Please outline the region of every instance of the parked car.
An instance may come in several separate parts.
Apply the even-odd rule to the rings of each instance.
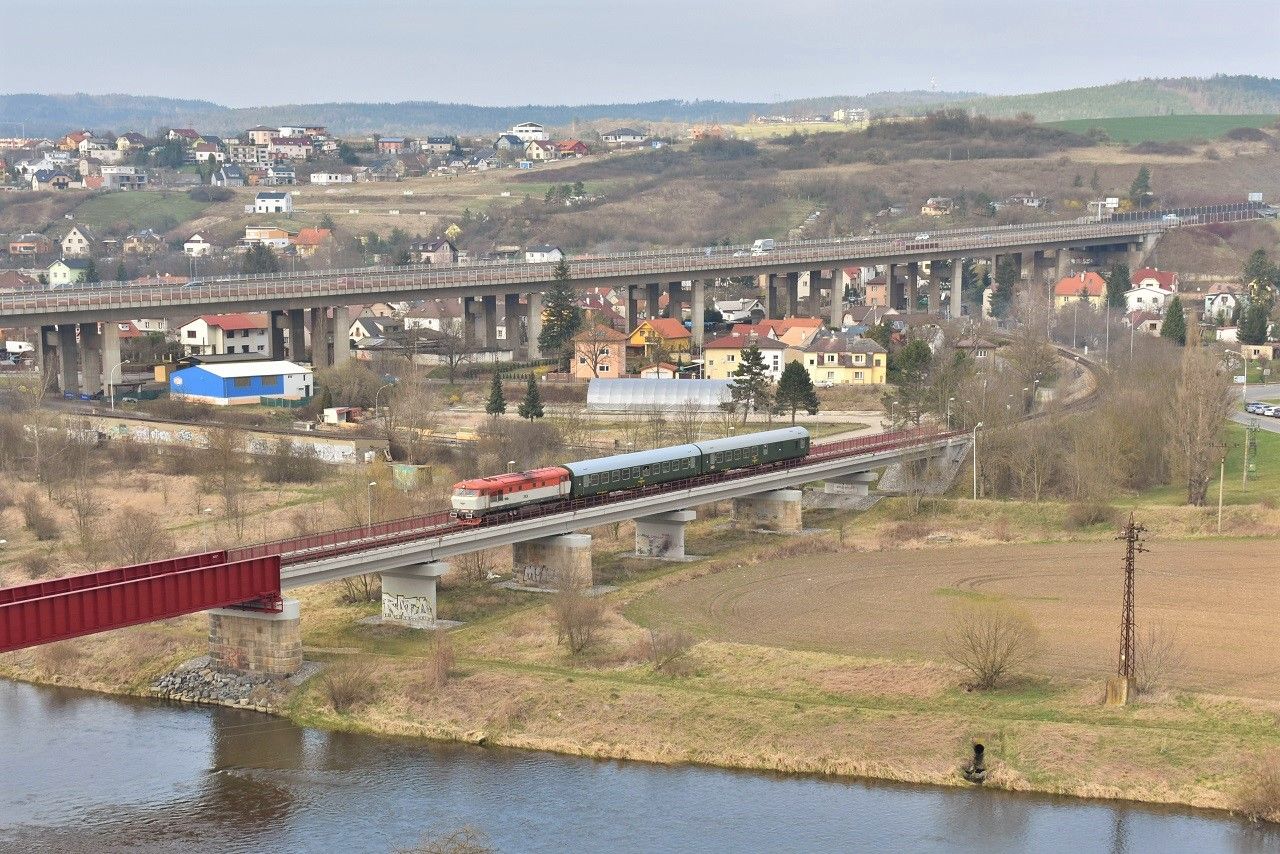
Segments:
[[[1257,402],[1248,402],[1245,407],[1245,412],[1252,414],[1261,414],[1262,409],[1264,408],[1264,404]]]

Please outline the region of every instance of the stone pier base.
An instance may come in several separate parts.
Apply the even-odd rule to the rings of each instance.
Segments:
[[[427,563],[381,572],[382,596],[382,622],[404,625],[414,628],[428,629],[437,627],[437,607],[436,592],[438,579],[449,570],[449,563],[434,561]]]
[[[823,483],[823,493],[833,495],[849,495],[862,497],[869,495],[870,485],[877,480],[879,474],[872,472],[862,472],[851,475],[831,478]]]
[[[1123,676],[1116,675],[1108,678],[1106,685],[1104,704],[1108,706],[1123,706],[1134,702],[1137,693],[1134,681]]]
[[[300,603],[293,599],[285,599],[281,613],[268,613],[230,608],[210,610],[209,651],[210,664],[220,669],[287,677],[302,666],[302,647],[300,631]]]
[[[576,533],[535,539],[513,544],[513,567],[514,581],[518,586],[547,589],[561,589],[565,587],[588,588],[593,586],[593,571],[591,549],[592,539],[590,535]]]
[[[680,510],[635,519],[635,555],[643,557],[661,558],[669,560],[681,560],[685,558],[685,526],[696,518],[696,512],[689,510]]]
[[[782,532],[794,533],[802,531],[802,491],[797,489],[783,489],[758,494],[733,500],[733,522],[744,527]]]

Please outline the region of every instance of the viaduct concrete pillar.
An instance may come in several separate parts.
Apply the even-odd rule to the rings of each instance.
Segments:
[[[802,530],[802,491],[798,489],[781,489],[757,494],[733,500],[732,518],[735,523],[750,528],[794,533]]]
[[[288,358],[295,362],[306,361],[306,328],[305,309],[289,309],[287,313],[288,329]]]
[[[1044,250],[1035,250],[1032,254],[1031,266],[1032,270],[1032,279],[1037,282],[1041,280],[1046,264]]]
[[[636,556],[659,558],[670,560],[681,560],[685,558],[685,526],[696,519],[696,512],[689,510],[680,510],[635,519],[635,552]]]
[[[437,561],[382,572],[382,622],[405,625],[414,628],[434,628],[437,623],[437,582],[450,568],[448,563]]]
[[[636,286],[632,285],[625,285],[626,297],[625,302],[628,333],[639,325],[639,311],[638,300],[636,294]]]
[[[870,485],[877,480],[878,474],[874,472],[862,472],[854,474],[830,478],[824,481],[823,490],[825,494],[840,495],[865,496],[869,495]]]
[[[843,269],[837,268],[832,271],[833,273],[829,314],[829,323],[832,328],[838,330],[843,329],[845,286]]]
[[[95,322],[79,324],[81,367],[80,393],[95,394],[103,390],[103,363],[99,325]]]
[[[667,285],[668,302],[666,311],[664,316],[677,319],[682,319],[683,315],[682,309],[684,292],[683,289],[683,282],[669,282]]]
[[[514,353],[519,347],[521,343],[520,316],[520,295],[516,293],[508,293],[503,296],[503,324],[505,335],[506,348]]]
[[[539,342],[542,329],[543,309],[543,294],[539,292],[532,292],[527,295],[528,318],[527,323],[527,351],[529,359],[541,359],[541,352]]]
[[[788,272],[786,278],[786,317],[795,317],[800,315],[799,306],[799,272]]]
[[[660,316],[660,299],[662,287],[662,283],[658,282],[651,282],[646,284],[646,317],[652,319]]]
[[[513,573],[515,582],[520,586],[549,589],[562,589],[566,587],[589,588],[593,585],[593,573],[591,549],[592,537],[587,534],[574,533],[524,541],[513,545]]]
[[[693,348],[700,353],[704,342],[705,322],[705,279],[695,279],[692,284],[691,328]]]
[[[78,389],[79,375],[79,354],[77,342],[77,325],[72,323],[58,324],[57,331],[57,346],[59,362],[60,389],[64,392],[74,392]]]
[[[497,295],[486,295],[481,298],[482,316],[482,331],[485,348],[496,348],[497,342],[496,330],[497,326]]]
[[[1056,280],[1059,281],[1067,276],[1069,271],[1070,250],[1064,247],[1057,250],[1056,257],[1056,267],[1055,272]]]
[[[100,347],[102,374],[104,386],[103,390],[109,394],[111,384],[119,384],[122,379],[122,361],[120,349],[120,328],[118,323],[112,321],[102,323],[102,334]]]
[[[285,599],[282,613],[268,613],[230,608],[209,610],[209,654],[211,665],[219,669],[258,673],[276,676],[287,676],[297,671],[302,663],[302,647],[300,629],[300,603],[294,599]]]
[[[1141,267],[1144,255],[1143,250],[1143,243],[1139,242],[1127,244],[1127,263],[1130,270],[1135,271]]]
[[[347,362],[351,356],[350,331],[352,320],[350,306],[334,306],[332,326],[333,350],[332,362],[335,367]]]
[[[286,336],[286,324],[289,319],[286,311],[272,309],[269,313],[269,358],[273,360],[283,360],[286,356],[285,340]]]
[[[778,310],[778,299],[776,279],[775,274],[762,274],[761,278],[765,309],[765,313],[766,319],[778,319],[780,316]]]
[[[45,386],[44,391],[54,390],[57,386],[58,366],[58,334],[56,325],[46,325],[40,327],[38,339],[35,349],[36,366]]]
[[[939,259],[932,259],[930,263],[927,298],[927,312],[930,314],[938,314],[940,307],[940,275],[938,267],[939,263]]]
[[[914,314],[918,309],[919,266],[918,262],[913,261],[908,263],[907,298],[907,311]]]
[[[957,319],[963,315],[963,259],[958,257],[952,259],[951,288],[949,308],[950,316]]]
[[[326,308],[310,308],[312,365],[315,370],[327,368],[332,364],[330,346],[330,341],[332,325]]]

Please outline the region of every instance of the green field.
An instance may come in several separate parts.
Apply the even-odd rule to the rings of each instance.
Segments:
[[[1272,125],[1279,117],[1272,114],[1254,115],[1175,115],[1114,118],[1080,119],[1045,123],[1049,126],[1083,134],[1092,128],[1103,128],[1114,141],[1127,143],[1152,142],[1171,142],[1217,138],[1229,130],[1240,127],[1262,128]]]
[[[94,195],[73,210],[74,220],[100,230],[118,225],[125,232],[149,228],[163,233],[182,223],[195,218],[208,206],[208,202],[192,200],[183,192],[145,192],[113,192]]]

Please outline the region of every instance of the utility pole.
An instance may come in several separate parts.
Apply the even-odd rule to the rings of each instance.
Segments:
[[[1115,539],[1126,541],[1126,551],[1124,565],[1124,583],[1122,613],[1121,642],[1116,676],[1107,681],[1106,705],[1127,705],[1130,700],[1130,694],[1134,689],[1135,668],[1134,579],[1136,554],[1149,551],[1143,545],[1143,535],[1147,529],[1134,521],[1132,511],[1128,522]]]

